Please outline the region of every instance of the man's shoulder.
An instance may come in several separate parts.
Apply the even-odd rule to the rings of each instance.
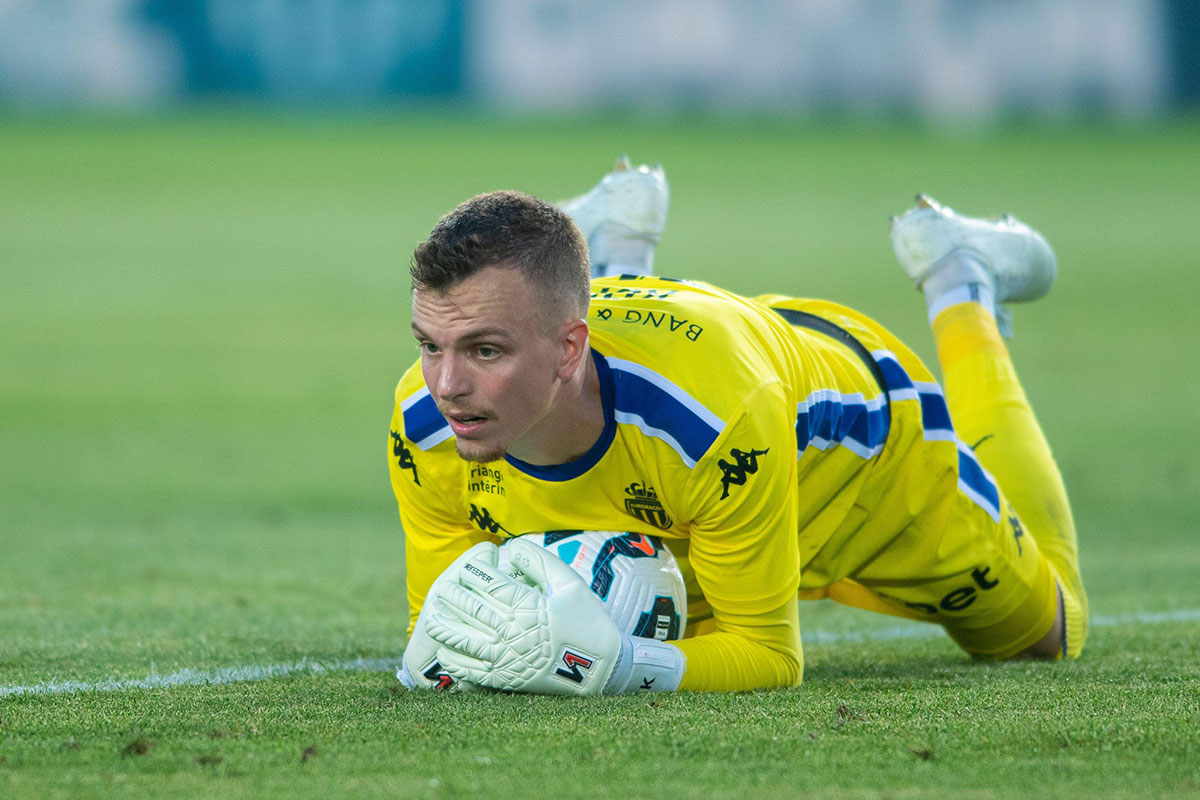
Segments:
[[[418,359],[407,369],[398,382],[395,391],[395,404],[399,407],[406,399],[426,388],[420,366],[420,362]]]
[[[602,354],[629,391],[658,396],[658,388],[670,394],[684,394],[721,416],[734,410],[757,387],[778,381],[786,367],[789,332],[760,304],[703,283],[655,279],[593,282],[593,298],[588,320],[595,349]]]
[[[395,393],[395,406],[393,418],[393,430],[395,435],[402,436],[422,450],[430,450],[451,439],[453,434],[446,419],[439,412],[435,401],[425,385],[418,361],[408,369],[397,385]]]

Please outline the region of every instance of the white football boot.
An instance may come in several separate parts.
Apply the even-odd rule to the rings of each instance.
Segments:
[[[611,171],[586,194],[560,204],[561,209],[572,217],[588,242],[593,278],[621,274],[652,274],[654,249],[665,227],[669,198],[669,187],[661,165],[632,167],[627,156],[620,156]]]
[[[902,267],[924,293],[929,304],[931,321],[938,311],[967,294],[968,286],[983,296],[975,298],[990,306],[1003,333],[1010,336],[1010,313],[1000,303],[1033,301],[1048,293],[1056,277],[1057,265],[1053,251],[1040,233],[1010,215],[994,220],[963,216],[920,193],[916,206],[892,221],[890,236],[895,254]]]

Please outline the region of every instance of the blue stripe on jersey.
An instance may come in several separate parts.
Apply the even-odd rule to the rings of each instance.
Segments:
[[[890,400],[894,402],[916,399],[920,401],[925,440],[951,440],[955,439],[949,410],[940,387],[936,382],[914,382],[892,352],[885,350],[877,350],[870,353],[879,366],[886,383]]]
[[[959,488],[986,511],[996,523],[1000,520],[999,497],[996,485],[989,474],[983,468],[972,451],[961,442],[958,445]]]
[[[889,415],[885,409],[883,396],[867,401],[859,394],[842,395],[831,390],[820,390],[812,394],[797,406],[796,432],[798,457],[811,445],[820,450],[826,450],[830,445],[841,444],[863,458],[876,456],[887,436]]]
[[[922,424],[926,431],[940,430],[953,432],[953,428],[948,407],[939,387],[935,384],[923,384],[918,390],[922,413]]]
[[[919,399],[922,417],[923,438],[928,441],[938,440],[947,441],[957,441],[947,404],[940,386],[935,382],[914,382],[915,398]]]
[[[880,368],[890,393],[913,388],[913,383],[906,372],[893,355],[884,351],[876,351],[872,354]]]
[[[401,408],[404,422],[405,436],[421,449],[426,450],[453,435],[448,422],[437,409],[436,404],[426,387],[422,389],[402,402]]]
[[[673,448],[690,468],[694,467],[724,430],[724,422],[672,382],[642,365],[609,356],[607,362],[610,369],[614,388],[614,416],[617,422],[634,425],[646,435],[664,441]]]
[[[995,481],[980,464],[972,450],[959,440],[954,431],[950,413],[941,388],[936,382],[914,382],[893,353],[886,350],[875,350],[871,355],[880,366],[889,390],[889,397],[893,402],[916,399],[920,402],[924,440],[954,441],[958,454],[959,489],[998,522],[1000,518],[999,494]]]

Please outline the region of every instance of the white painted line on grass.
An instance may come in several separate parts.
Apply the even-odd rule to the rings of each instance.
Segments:
[[[1168,622],[1200,621],[1200,609],[1185,609],[1167,612],[1156,612],[1134,613],[1119,615],[1098,615],[1091,618],[1090,623],[1091,627],[1108,627],[1129,624],[1154,624]]]
[[[166,674],[154,674],[138,679],[109,679],[93,682],[75,680],[24,686],[0,686],[0,697],[88,692],[117,691],[131,689],[155,689],[199,685],[221,685],[240,682],[263,680],[300,674],[321,674],[337,672],[383,672],[396,670],[398,659],[361,659],[325,662],[308,659],[289,664],[235,666],[211,670],[186,669]]]
[[[185,669],[165,674],[154,674],[138,679],[106,679],[92,682],[75,680],[28,685],[0,686],[0,698],[27,695],[44,695],[115,691],[134,689],[160,689],[181,686],[221,685],[298,675],[343,672],[392,672],[397,668],[398,658],[361,659],[325,662],[307,659],[288,664],[234,666],[212,670]],[[875,630],[834,632],[817,630],[805,630],[801,636],[806,644],[822,645],[933,637],[942,634],[942,629],[936,625],[914,622]],[[1092,616],[1089,627],[1095,628],[1124,625],[1200,621],[1200,609],[1184,609],[1174,611]]]

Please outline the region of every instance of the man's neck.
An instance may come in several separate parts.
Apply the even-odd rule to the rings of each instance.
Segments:
[[[525,462],[542,466],[566,463],[583,456],[599,439],[604,429],[605,422],[599,375],[591,352],[582,361],[580,368],[570,380],[562,384],[549,412],[527,436],[510,448],[509,454]]]

